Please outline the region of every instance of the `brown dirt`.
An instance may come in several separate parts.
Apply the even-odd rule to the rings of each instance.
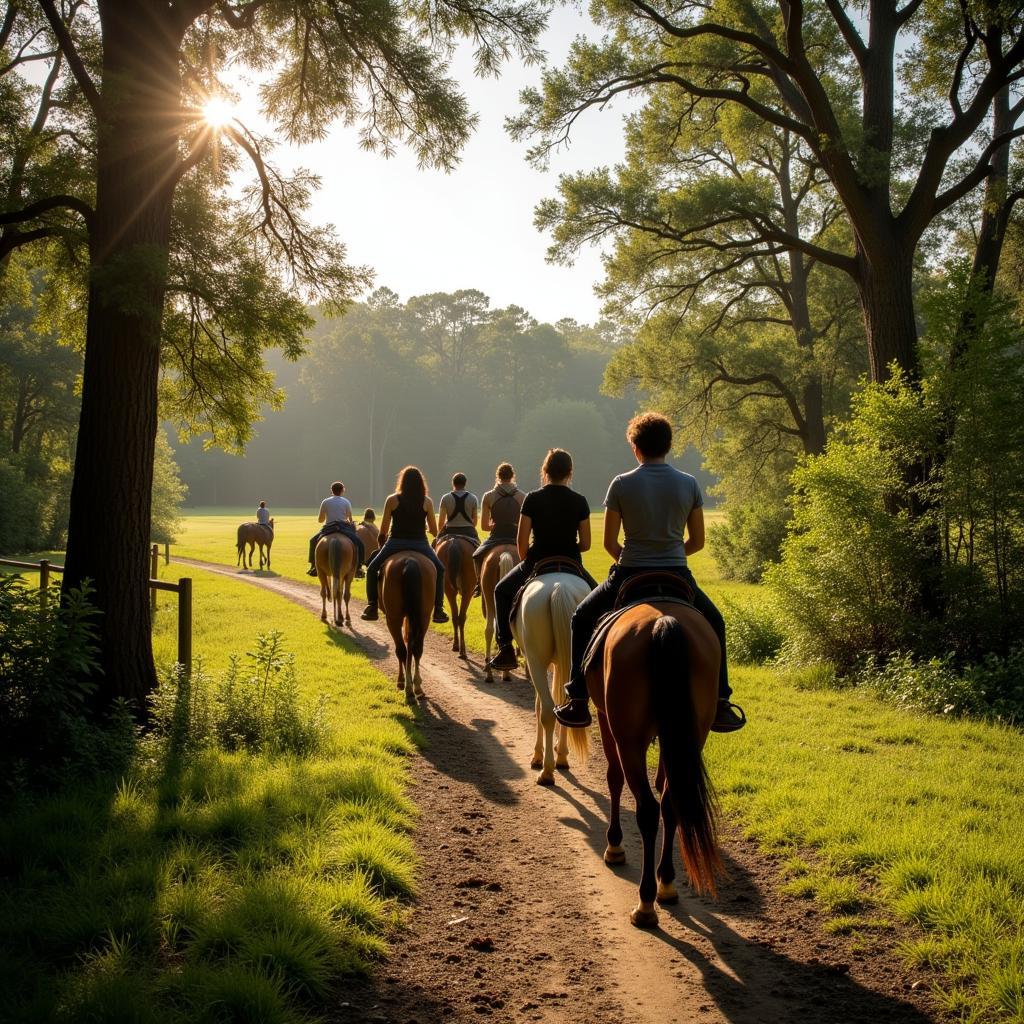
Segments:
[[[611,870],[602,861],[607,804],[603,759],[597,739],[589,763],[558,774],[555,788],[539,788],[529,767],[534,738],[533,688],[519,673],[508,683],[485,684],[479,654],[460,662],[444,637],[430,633],[423,663],[424,692],[417,716],[427,744],[412,764],[412,796],[422,813],[415,841],[421,861],[419,895],[388,959],[373,978],[349,983],[334,1016],[340,1021],[420,1024],[488,1018],[494,1021],[566,1021],[599,1024],[639,1021],[755,1024],[920,1024],[937,1019],[924,986],[918,987],[883,942],[861,953],[846,939],[825,934],[819,914],[806,902],[780,894],[778,863],[725,824],[723,852],[731,876],[716,902],[683,894],[678,907],[662,908],[659,929],[641,932],[630,925],[627,914],[636,902],[640,846],[627,789],[623,817],[628,864]],[[318,591],[295,581],[182,559],[186,563],[262,586],[320,614]],[[351,638],[393,678],[398,669],[384,624],[355,622]],[[354,617],[363,606],[353,600]]]

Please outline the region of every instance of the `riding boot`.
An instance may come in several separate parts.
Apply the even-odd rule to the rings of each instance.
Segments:
[[[379,617],[378,609],[376,604],[368,603],[365,608],[361,616],[361,619],[367,621],[377,621]]]

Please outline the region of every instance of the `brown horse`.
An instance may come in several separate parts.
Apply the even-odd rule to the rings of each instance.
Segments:
[[[492,642],[495,630],[496,613],[494,595],[494,590],[497,582],[510,572],[518,560],[518,552],[515,544],[497,545],[488,550],[483,559],[481,570],[481,591],[485,623],[485,665],[490,659]],[[486,682],[493,682],[493,674],[491,668],[486,667]],[[502,674],[503,680],[508,681],[511,677],[511,673],[505,670]]]
[[[402,551],[388,558],[381,570],[380,600],[399,663],[398,689],[406,689],[407,679],[416,698],[423,695],[420,667],[425,637],[430,621],[436,581],[436,572],[433,562],[425,555],[412,551]]]
[[[466,659],[465,624],[467,613],[476,584],[476,571],[471,557],[476,545],[472,539],[453,535],[446,535],[438,543],[436,549],[437,556],[445,568],[444,587],[450,609],[453,628],[453,651],[457,651],[460,659]]]
[[[379,528],[374,524],[363,521],[356,528],[356,532],[364,546],[364,562],[367,563],[379,549]]]
[[[701,752],[715,715],[721,650],[716,636],[704,617],[690,605],[661,600],[630,607],[610,628],[599,664],[591,664],[586,678],[590,695],[597,708],[603,746],[607,757],[610,810],[605,863],[617,864],[625,861],[619,817],[620,797],[625,779],[635,797],[637,822],[643,841],[643,861],[638,904],[629,917],[635,927],[657,926],[656,900],[664,904],[679,900],[674,886],[673,835],[677,828],[685,869],[694,891],[715,894],[717,877],[724,872],[716,840],[717,805]],[[661,757],[656,781],[661,798],[660,810],[665,832],[655,881],[654,853],[660,806],[650,787],[646,756],[654,737],[658,738]]]
[[[240,524],[237,529],[236,542],[237,551],[236,566],[240,564],[244,568],[252,569],[252,562],[254,546],[259,545],[259,567],[261,571],[264,567],[264,546],[266,550],[265,562],[266,568],[270,569],[270,552],[274,537],[273,525],[275,520],[271,517],[269,527],[253,522]],[[246,556],[245,547],[248,543],[248,565],[246,565]]]
[[[335,626],[351,625],[349,606],[351,587],[356,568],[356,546],[350,538],[340,533],[332,533],[318,541],[315,550],[315,564],[319,578],[322,601],[322,621],[327,621],[327,599],[333,599],[333,621]]]

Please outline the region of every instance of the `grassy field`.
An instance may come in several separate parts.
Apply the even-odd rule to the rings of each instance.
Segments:
[[[385,952],[387,937],[402,916],[401,900],[413,891],[415,868],[410,834],[415,812],[404,794],[405,756],[414,748],[411,713],[388,681],[344,640],[326,632],[315,618],[279,598],[210,574],[195,572],[195,648],[208,672],[219,674],[231,653],[243,654],[269,622],[283,631],[296,660],[303,697],[328,696],[326,749],[312,757],[255,755],[206,750],[186,760],[144,759],[124,778],[76,788],[7,815],[0,823],[0,912],[5,924],[0,942],[0,1018],[16,1021],[307,1021],[333,997],[344,975],[364,971]],[[153,638],[159,660],[174,658],[174,600],[164,595]]]

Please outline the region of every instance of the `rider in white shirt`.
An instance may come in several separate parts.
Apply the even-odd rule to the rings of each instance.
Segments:
[[[342,495],[345,489],[343,482],[335,481],[331,486],[332,493],[321,502],[318,518],[318,522],[325,526],[309,540],[309,557],[310,567],[307,574],[314,577],[318,574],[315,565],[315,549],[320,538],[332,532],[342,532],[355,543],[357,550],[357,565],[361,565],[364,558],[364,546],[355,529],[350,501]]]

